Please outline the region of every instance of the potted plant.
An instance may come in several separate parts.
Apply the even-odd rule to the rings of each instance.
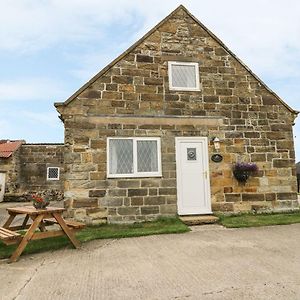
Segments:
[[[233,167],[233,173],[236,179],[240,182],[245,182],[248,180],[249,176],[258,171],[258,168],[256,164],[255,163],[243,162],[237,162],[239,163],[235,163]]]
[[[33,194],[35,195],[32,195],[33,206],[37,209],[42,209],[46,208],[49,205],[50,201],[49,203],[48,199],[43,198],[37,194]]]

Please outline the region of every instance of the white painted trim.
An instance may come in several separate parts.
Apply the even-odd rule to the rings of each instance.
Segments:
[[[0,171],[0,201],[1,203],[4,199],[5,190],[6,180],[6,172],[4,171]]]
[[[208,137],[175,137],[176,166],[176,170],[177,192],[177,209],[179,215],[198,214],[212,214],[211,207],[211,200],[210,177],[209,167],[208,144]],[[198,142],[202,142],[206,145],[203,150],[203,164],[204,172],[207,172],[205,187],[206,187],[206,205],[207,209],[196,212],[192,211],[188,212],[183,210],[181,206],[182,201],[183,201],[181,193],[182,188],[181,175],[181,158],[179,148],[181,142],[189,143],[190,142]]]
[[[137,170],[137,145],[136,140],[133,139],[133,173],[134,175],[138,173]]]
[[[149,177],[161,177],[162,175],[161,158],[161,139],[158,137],[108,137],[107,140],[107,178],[128,178]],[[133,173],[127,174],[111,174],[110,172],[109,157],[109,141],[115,139],[128,139],[133,141]],[[158,171],[156,172],[138,172],[137,169],[137,142],[139,141],[156,141],[157,143],[157,149],[158,167]]]
[[[51,180],[49,181],[55,180],[59,180],[60,178],[60,168],[58,167],[47,167],[47,180]],[[49,178],[49,169],[57,169],[58,171],[58,173],[57,178]]]
[[[169,90],[186,91],[200,91],[199,71],[199,65],[198,63],[190,62],[183,62],[173,61],[169,61],[168,64],[168,70],[169,86]],[[172,65],[193,66],[195,66],[195,75],[196,87],[179,87],[173,86],[172,67]]]

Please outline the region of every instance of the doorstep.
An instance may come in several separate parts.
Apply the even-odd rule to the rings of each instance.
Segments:
[[[197,225],[212,224],[216,223],[219,219],[218,217],[211,215],[190,215],[188,216],[179,216],[179,219],[184,223],[189,226]]]

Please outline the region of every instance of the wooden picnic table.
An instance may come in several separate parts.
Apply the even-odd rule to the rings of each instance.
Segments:
[[[42,209],[37,209],[32,206],[26,206],[22,207],[6,208],[9,215],[7,220],[1,228],[0,226],[0,239],[6,244],[18,244],[18,246],[10,258],[11,262],[16,262],[30,240],[35,240],[66,235],[75,248],[79,248],[80,244],[76,238],[74,232],[75,231],[84,227],[83,223],[63,219],[62,214],[65,210],[65,208],[49,207]],[[12,222],[19,215],[24,215],[23,224],[16,226],[11,226]],[[60,230],[52,229],[48,230],[46,226],[56,224],[60,225]],[[23,236],[17,232],[17,230],[26,230],[25,236]],[[27,223],[32,220],[31,224]],[[36,231],[39,227],[40,231]]]

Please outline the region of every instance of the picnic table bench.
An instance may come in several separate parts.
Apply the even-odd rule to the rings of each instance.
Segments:
[[[19,242],[22,237],[21,234],[18,233],[7,229],[2,227],[0,227],[0,240],[1,240],[7,245],[14,244],[18,242]]]
[[[75,248],[79,248],[80,244],[76,238],[74,233],[83,228],[85,224],[76,221],[63,219],[62,214],[65,210],[64,208],[50,207],[42,209],[37,209],[32,206],[26,206],[22,207],[6,208],[9,215],[8,219],[0,229],[0,240],[3,241],[6,245],[17,244],[19,245],[10,258],[10,262],[15,262],[19,257],[25,248],[29,241],[34,240],[66,235]],[[13,226],[11,225],[13,221],[18,215],[23,215],[24,219],[22,225]],[[47,230],[47,226],[56,224],[60,226],[60,230],[54,229]],[[20,233],[16,232],[18,230],[26,230],[24,237]],[[28,223],[30,219],[33,223]],[[40,231],[35,231],[39,228]]]
[[[70,227],[72,230],[76,230],[81,229],[85,227],[85,223],[84,225],[83,223],[72,220],[64,220],[68,227]],[[53,219],[45,219],[44,222],[47,226],[48,225],[58,224],[57,220]]]

